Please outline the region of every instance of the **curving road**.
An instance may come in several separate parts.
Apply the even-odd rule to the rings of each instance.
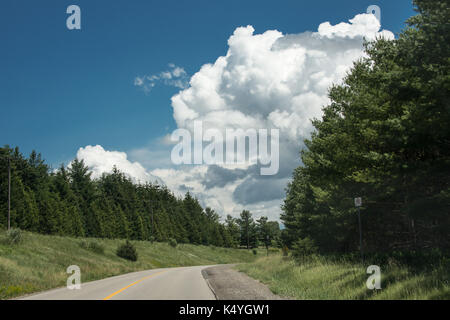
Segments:
[[[30,300],[135,300],[214,300],[215,297],[202,275],[202,270],[210,266],[195,266],[191,267],[163,268],[130,273],[81,284],[81,289],[77,290],[70,290],[66,288],[60,288],[24,297],[21,299]]]

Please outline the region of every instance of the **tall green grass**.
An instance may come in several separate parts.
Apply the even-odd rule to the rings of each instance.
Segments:
[[[271,290],[276,294],[297,299],[329,300],[346,299],[350,300],[359,299],[450,299],[450,265],[446,259],[439,260],[433,265],[426,268],[409,267],[390,258],[384,263],[379,264],[381,271],[381,290],[370,290],[365,286],[369,275],[365,273],[368,266],[376,263],[358,263],[348,259],[339,259],[320,256],[311,256],[299,262],[293,259],[277,255],[258,259],[254,262],[237,265],[238,270],[242,271],[268,285]]]
[[[10,243],[4,231],[0,231],[0,299],[12,298],[25,294],[40,291],[57,287],[64,286],[69,275],[66,271],[69,265],[78,265],[81,270],[81,282],[95,280],[124,273],[154,268],[246,262],[254,261],[256,258],[251,251],[247,250],[180,244],[175,248],[166,243],[142,241],[131,241],[137,250],[139,256],[138,261],[132,262],[116,256],[116,248],[126,240],[94,239],[76,238],[43,235],[26,232],[22,232],[22,240],[15,244]]]

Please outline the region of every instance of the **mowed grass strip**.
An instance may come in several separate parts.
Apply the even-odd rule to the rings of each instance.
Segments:
[[[82,282],[95,280],[130,272],[156,268],[230,263],[249,262],[254,261],[257,257],[249,250],[186,244],[178,244],[177,248],[171,247],[168,243],[141,241],[131,241],[138,251],[138,261],[134,262],[116,256],[116,248],[126,241],[121,239],[103,239],[75,238],[44,235],[27,232],[23,232],[23,239],[21,243],[15,244],[10,244],[5,241],[5,231],[0,231],[0,299],[14,298],[22,295],[58,287],[65,286],[69,275],[65,272],[70,265],[80,266]],[[92,242],[96,245],[93,249],[85,245]]]
[[[272,255],[272,256],[260,258],[250,263],[240,264],[235,268],[268,285],[272,292],[281,296],[297,299],[328,300],[383,299],[387,300],[410,299],[450,299],[450,271],[445,264],[436,265],[434,269],[420,272],[412,271],[407,266],[392,264],[381,266],[381,290],[367,290],[366,281],[370,275],[366,273],[367,266],[361,264],[344,261],[331,261],[324,257],[317,256],[306,259],[302,262],[297,262],[291,258],[287,258],[280,255]]]

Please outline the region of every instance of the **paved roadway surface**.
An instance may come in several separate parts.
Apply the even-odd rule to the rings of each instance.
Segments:
[[[202,270],[209,266],[194,266],[192,267],[162,268],[130,273],[90,282],[82,283],[79,290],[70,290],[65,287],[23,297],[21,299],[44,300],[153,300],[214,300],[215,296],[209,287],[202,275]]]

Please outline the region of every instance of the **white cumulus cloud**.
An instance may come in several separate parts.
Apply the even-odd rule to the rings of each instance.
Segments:
[[[162,184],[161,179],[151,174],[138,162],[132,162],[127,159],[127,155],[125,152],[113,151],[108,151],[99,145],[93,146],[89,145],[79,149],[76,156],[78,160],[83,160],[85,164],[89,167],[90,172],[92,172],[92,178],[99,178],[104,173],[108,173],[112,172],[114,166],[130,178],[136,183],[144,183],[146,182]]]
[[[203,65],[200,70],[191,77],[188,87],[172,97],[173,116],[179,128],[193,129],[194,120],[203,120],[203,128],[216,128],[224,132],[226,128],[245,129],[276,128],[280,129],[280,171],[276,176],[261,177],[252,165],[243,172],[224,167],[225,173],[214,170],[182,168],[159,172],[162,178],[167,178],[168,186],[175,189],[182,183],[184,187],[189,187],[202,197],[203,202],[220,204],[223,213],[237,215],[243,207],[250,208],[274,218],[278,217],[283,192],[274,192],[284,187],[294,168],[300,164],[299,151],[303,145],[303,139],[308,138],[313,128],[310,119],[321,117],[323,106],[329,103],[328,90],[332,85],[340,83],[355,61],[364,56],[363,47],[363,39],[372,40],[379,36],[393,40],[394,36],[390,31],[382,30],[379,22],[373,14],[360,14],[346,22],[332,25],[328,22],[321,23],[316,32],[305,32],[298,34],[284,34],[277,30],[270,30],[257,34],[252,26],[238,27],[228,40],[228,49],[226,55],[218,57],[215,62]],[[215,181],[217,188],[210,187]]]
[[[328,102],[327,91],[332,84],[340,81],[356,59],[363,55],[363,38],[374,39],[377,35],[393,39],[393,34],[387,31],[379,32],[380,24],[373,14],[361,14],[356,16],[347,23],[340,23],[334,26],[327,22],[320,24],[317,32],[307,32],[295,35],[285,35],[276,30],[269,30],[256,35],[253,26],[238,27],[228,41],[229,48],[227,54],[218,58],[214,63],[204,65],[190,80],[190,87],[172,97],[174,117],[179,127],[192,128],[193,120],[202,120],[213,128],[260,128],[277,127],[285,131],[286,137],[292,140],[304,137],[311,131],[310,118],[321,116],[321,107]]]

